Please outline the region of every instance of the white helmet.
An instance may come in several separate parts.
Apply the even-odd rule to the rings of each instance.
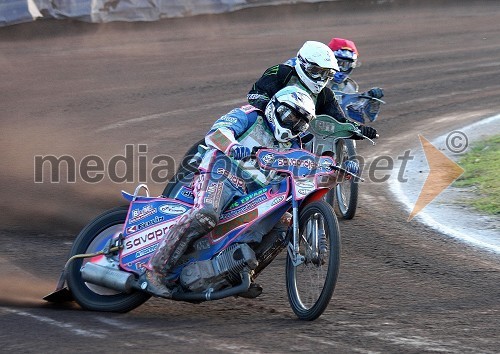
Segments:
[[[315,103],[308,93],[302,89],[295,86],[287,86],[276,93],[266,107],[265,114],[267,119],[276,139],[280,142],[286,142],[296,137],[301,133],[308,129],[310,121],[315,118]]]
[[[314,94],[318,94],[327,84],[329,80],[333,78],[335,72],[339,71],[337,61],[332,50],[326,45],[320,42],[312,41],[306,41],[297,54],[297,59],[295,64],[295,68],[301,82]]]

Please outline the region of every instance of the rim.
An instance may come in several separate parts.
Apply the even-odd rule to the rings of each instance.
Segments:
[[[338,205],[342,214],[346,213],[349,207],[350,198],[351,190],[351,186],[352,180],[347,180],[349,181],[344,181],[338,184],[336,190],[336,194],[338,202]]]
[[[339,208],[342,214],[346,213],[349,207],[350,196],[351,192],[351,183],[354,181],[353,180],[345,180],[339,183],[336,188],[336,195],[338,203]],[[341,156],[341,161],[339,162],[343,165],[344,162],[348,160],[348,152],[347,147],[345,143],[343,143],[340,150],[338,156]]]
[[[311,244],[312,232],[318,232],[318,225],[322,224],[325,225],[324,217],[319,213],[314,213],[308,219],[306,225],[301,233],[299,242],[300,254],[305,256],[305,261],[295,268],[294,274],[295,290],[300,305],[305,309],[310,309],[316,304],[321,295],[327,278],[330,253],[328,249],[329,245],[326,233],[323,240],[319,239],[320,246],[320,250],[319,254],[313,254]]]

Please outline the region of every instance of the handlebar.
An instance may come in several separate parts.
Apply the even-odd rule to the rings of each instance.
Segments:
[[[356,130],[351,132],[355,135],[361,138],[370,141],[373,145],[377,145],[376,144],[371,138],[369,138],[361,133],[360,129],[359,128]],[[378,133],[377,133],[373,139],[378,139],[380,137]]]
[[[358,95],[359,98],[363,98],[372,100],[380,102],[382,104],[386,104],[386,102],[378,98],[367,95],[361,94]]]
[[[344,168],[334,164],[329,165],[332,169],[350,176],[353,178],[362,182],[364,182],[364,179],[351,172],[348,171]],[[250,156],[244,158],[242,161],[246,162],[247,161],[256,159],[256,156],[259,150],[265,149],[269,149],[269,147],[263,146],[256,146],[252,148],[252,150]],[[367,138],[365,138],[369,140],[371,139]]]
[[[337,165],[333,165],[333,163],[330,167],[334,170],[349,175],[356,180],[363,182],[365,181],[365,179]]]

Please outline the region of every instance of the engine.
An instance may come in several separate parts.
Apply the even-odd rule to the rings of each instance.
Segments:
[[[204,261],[194,262],[184,267],[181,273],[180,278],[182,286],[194,292],[201,292],[207,289],[211,288],[215,291],[229,285],[239,284],[241,281],[240,274],[242,270],[246,268],[252,270],[259,266],[254,251],[246,244],[233,244],[209,260]]]

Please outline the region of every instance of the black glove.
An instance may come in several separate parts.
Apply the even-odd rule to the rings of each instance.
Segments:
[[[371,88],[368,92],[367,90],[366,95],[370,96],[374,98],[378,98],[379,99],[383,97],[384,95],[383,89],[378,87],[373,87],[375,88]]]
[[[376,138],[377,134],[377,130],[371,127],[367,126],[360,126],[359,128],[362,134],[370,139],[372,139]]]
[[[302,144],[306,144],[310,142],[310,141],[314,139],[314,135],[308,132],[306,132],[300,135],[301,142]]]

